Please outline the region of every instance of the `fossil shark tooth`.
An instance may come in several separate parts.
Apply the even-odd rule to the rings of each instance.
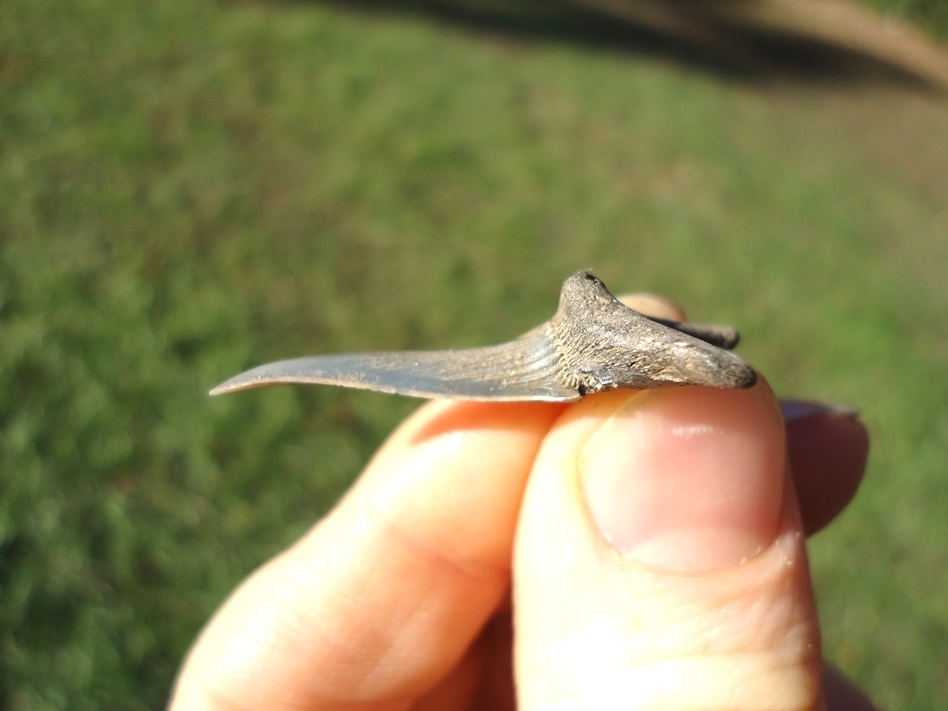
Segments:
[[[587,272],[578,272],[563,282],[558,310],[551,320],[512,341],[494,346],[453,350],[407,351],[317,355],[262,365],[229,379],[210,391],[214,395],[278,384],[328,384],[426,398],[444,398],[485,401],[577,401],[588,394],[620,388],[643,389],[692,384],[721,388],[748,388],[757,381],[753,368],[728,350],[736,345],[739,335],[731,328],[683,323],[647,317],[616,300],[599,279]]]

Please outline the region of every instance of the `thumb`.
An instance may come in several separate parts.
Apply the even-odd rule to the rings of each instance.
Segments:
[[[787,474],[784,430],[777,403],[765,382],[748,391],[729,391],[692,387],[638,393],[616,392],[591,398],[570,409],[548,434],[535,463],[518,525],[514,568],[517,683],[521,709],[779,709],[786,711],[819,708],[821,667],[818,626],[807,569],[801,523]]]

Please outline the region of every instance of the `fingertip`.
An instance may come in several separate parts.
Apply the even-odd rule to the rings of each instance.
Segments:
[[[579,461],[584,493],[593,520],[609,544],[643,564],[684,572],[705,572],[732,567],[759,554],[774,541],[780,524],[784,502],[785,447],[781,422],[769,387],[744,391],[697,388],[649,392],[632,399],[612,414],[583,447]]]
[[[515,562],[518,685],[527,708],[576,707],[603,708],[618,698],[635,698],[651,708],[770,707],[815,709],[819,693],[819,635],[799,521],[787,479],[784,430],[776,400],[763,378],[753,389],[733,391],[688,387],[639,393],[609,393],[580,402],[558,421],[544,442],[531,475],[518,528]]]
[[[869,432],[857,417],[832,413],[822,413],[815,416],[792,420],[787,423],[788,456],[806,533],[810,535],[824,527],[836,517],[855,496],[864,476],[870,448]]]
[[[620,294],[617,299],[630,308],[650,317],[680,321],[687,321],[685,313],[673,300],[657,294],[649,293]]]
[[[825,664],[823,672],[824,700],[824,706],[827,711],[879,711],[878,707],[848,678],[832,664]]]

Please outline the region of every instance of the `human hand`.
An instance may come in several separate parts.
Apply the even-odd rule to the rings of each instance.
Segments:
[[[576,405],[438,402],[427,404],[393,434],[338,506],[298,543],[257,571],[227,601],[202,633],[181,672],[171,707],[174,711],[234,709],[686,709],[816,709],[824,695],[829,709],[872,709],[871,705],[837,673],[823,670],[802,536],[821,528],[849,502],[862,475],[868,445],[865,431],[855,419],[805,402],[787,405],[786,439],[780,411],[765,381],[747,391],[728,391],[691,387],[645,392],[617,391],[587,398]],[[638,300],[635,308],[656,312]]]

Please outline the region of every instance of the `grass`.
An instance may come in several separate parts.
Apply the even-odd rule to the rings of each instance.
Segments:
[[[409,400],[326,389],[280,389],[209,401],[206,388],[250,365],[273,358],[333,350],[474,345],[505,340],[551,315],[561,279],[579,267],[592,267],[616,290],[659,290],[680,300],[696,319],[735,323],[745,335],[742,351],[784,392],[860,405],[875,437],[868,481],[850,511],[811,544],[828,652],[884,706],[936,710],[948,702],[944,454],[948,449],[946,351],[948,235],[948,109],[943,102],[874,83],[746,84],[643,52],[572,41],[568,32],[522,34],[434,21],[428,16],[309,3],[226,4],[9,1],[0,5],[0,684],[0,709],[158,708],[187,646],[221,598],[250,570],[299,535],[329,507],[389,430],[418,403]]]
[[[948,7],[940,0],[869,0],[868,4],[877,8],[889,16],[899,17],[912,22],[935,37],[948,38]]]

